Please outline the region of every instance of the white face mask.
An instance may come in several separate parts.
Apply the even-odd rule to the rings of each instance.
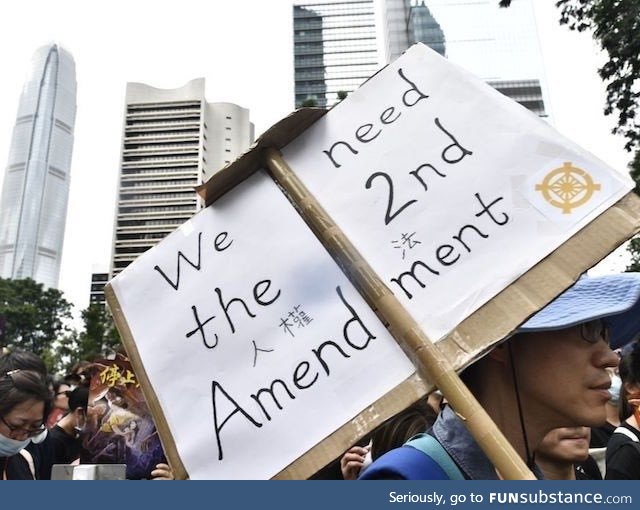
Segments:
[[[622,384],[619,376],[615,374],[611,378],[611,386],[609,389],[610,398],[609,403],[614,406],[617,405],[620,398],[620,393]]]
[[[20,441],[9,438],[0,433],[0,457],[9,457],[15,455],[27,446],[31,442],[31,438],[27,438],[26,440]]]
[[[37,435],[30,438],[31,442],[35,443],[33,444],[38,444],[43,442],[46,438],[48,434],[48,429],[45,428],[42,432]]]
[[[78,435],[79,434],[83,432],[86,425],[86,416],[84,415],[76,415],[76,424],[74,428]],[[80,419],[80,418],[82,418],[82,425]]]

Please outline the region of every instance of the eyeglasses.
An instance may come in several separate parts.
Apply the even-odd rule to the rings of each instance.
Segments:
[[[594,344],[602,340],[609,344],[609,331],[607,325],[600,319],[580,324],[580,330],[582,339],[589,343]]]
[[[9,429],[10,433],[10,437],[13,439],[19,439],[14,436],[19,436],[25,439],[36,436],[43,432],[46,428],[46,426],[43,422],[39,427],[35,428],[25,428],[21,426],[15,426],[10,424],[6,421],[4,417],[0,416],[0,421]]]

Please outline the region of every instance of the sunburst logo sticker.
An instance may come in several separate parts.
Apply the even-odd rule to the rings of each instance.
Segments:
[[[562,167],[557,168],[551,171],[544,177],[543,181],[535,186],[536,191],[541,192],[544,198],[549,204],[562,210],[562,214],[571,214],[573,209],[577,208],[587,203],[596,191],[600,191],[601,185],[594,182],[590,174],[584,170],[575,166],[570,162],[565,162]]]

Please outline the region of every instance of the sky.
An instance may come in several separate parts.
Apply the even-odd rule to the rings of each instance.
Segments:
[[[55,41],[67,49],[75,59],[77,84],[77,109],[68,212],[59,287],[78,312],[88,305],[91,272],[95,269],[107,270],[110,261],[123,124],[126,82],[143,82],[158,88],[176,88],[194,78],[205,77],[208,102],[232,102],[249,109],[257,136],[293,110],[293,66],[292,1],[288,0],[115,0],[101,4],[78,0],[24,0],[3,4],[0,20],[0,43],[3,73],[0,83],[0,167],[4,175],[20,93],[28,73],[32,56],[37,48]],[[605,61],[589,34],[573,32],[559,25],[555,0],[535,0],[535,11],[549,96],[548,109],[558,130],[621,172],[627,173],[631,155],[623,150],[624,138],[609,133],[615,122],[602,114],[606,92],[596,70]],[[626,254],[620,249],[599,266],[598,273],[624,269]]]

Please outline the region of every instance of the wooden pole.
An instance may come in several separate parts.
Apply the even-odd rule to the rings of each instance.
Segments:
[[[505,479],[536,479],[532,473],[486,412],[458,376],[447,358],[430,340],[393,294],[377,275],[285,162],[279,151],[271,148],[265,150],[264,161],[276,180],[285,190],[306,221],[338,262],[370,304],[389,325],[391,333],[412,361],[421,376],[438,387],[500,474]]]

